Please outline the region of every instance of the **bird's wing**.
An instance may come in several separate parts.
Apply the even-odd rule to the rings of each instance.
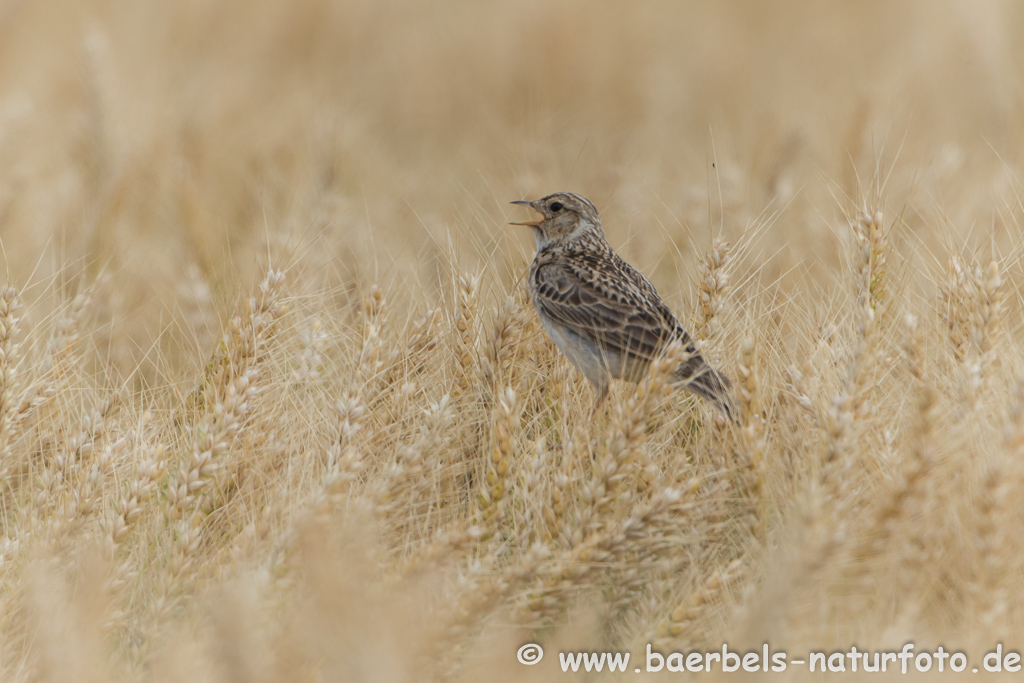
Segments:
[[[554,258],[538,264],[533,276],[536,307],[545,315],[605,349],[647,361],[656,358],[669,341],[677,339],[688,342],[687,335],[647,280],[637,271],[617,257],[589,258],[585,255],[575,254],[569,257]]]

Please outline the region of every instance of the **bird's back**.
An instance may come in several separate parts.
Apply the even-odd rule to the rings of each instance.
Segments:
[[[648,279],[623,259],[598,235],[541,248],[532,264],[530,274],[531,295],[540,315],[571,328],[574,333],[612,350],[646,362],[657,356],[666,345],[674,341],[689,342],[689,337]]]

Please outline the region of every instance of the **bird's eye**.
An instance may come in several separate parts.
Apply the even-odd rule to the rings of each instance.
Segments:
[[[550,204],[549,208],[553,213],[557,213],[563,208],[563,204],[557,201]]]

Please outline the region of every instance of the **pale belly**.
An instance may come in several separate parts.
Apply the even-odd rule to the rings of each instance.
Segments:
[[[646,373],[647,363],[638,362],[626,363],[624,368],[622,356],[618,352],[601,349],[593,342],[583,338],[568,328],[552,320],[538,311],[539,317],[549,336],[562,353],[568,358],[573,365],[585,375],[590,382],[597,386],[606,386],[610,378],[625,379],[636,382]]]

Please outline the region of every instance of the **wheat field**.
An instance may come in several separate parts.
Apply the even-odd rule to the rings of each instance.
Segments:
[[[559,652],[629,651],[642,668],[646,651],[755,650],[820,651],[963,650],[975,667],[989,649],[1021,647],[1024,489],[1024,45],[1024,10],[1012,1],[970,2],[437,2],[349,0],[131,2],[125,0],[0,2],[0,242],[7,283],[0,292],[0,673],[8,681],[278,681],[561,680]],[[534,245],[511,201],[565,190],[586,195],[600,208],[610,243],[653,282],[712,362],[733,379],[740,419],[726,424],[707,404],[666,388],[667,361],[636,386],[619,382],[594,416],[592,390],[545,336],[524,287]],[[547,656],[535,667],[515,661],[521,644],[541,643]],[[674,676],[730,678],[722,669]],[[813,677],[795,665],[776,678]]]

